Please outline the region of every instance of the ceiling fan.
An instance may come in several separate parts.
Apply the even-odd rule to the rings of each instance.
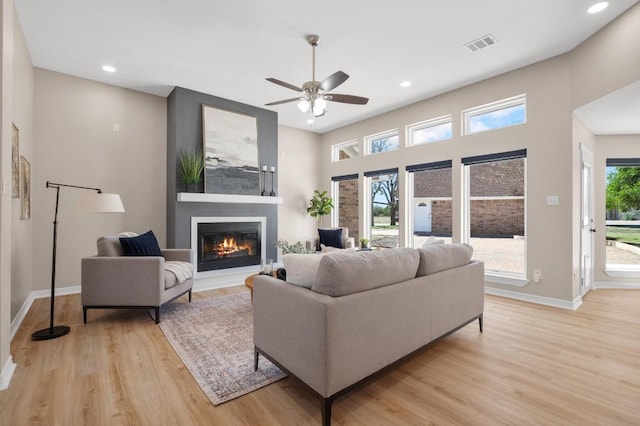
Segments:
[[[319,43],[319,35],[310,35],[306,37],[307,42],[312,46],[312,80],[304,83],[301,88],[274,78],[266,78],[266,80],[279,85],[296,91],[301,92],[301,96],[264,104],[267,106],[277,105],[291,102],[298,101],[298,106],[303,113],[310,110],[316,118],[324,115],[327,101],[362,105],[366,105],[369,99],[364,97],[349,95],[327,93],[340,85],[349,78],[349,75],[341,71],[338,71],[328,77],[321,82],[315,81],[315,50]]]

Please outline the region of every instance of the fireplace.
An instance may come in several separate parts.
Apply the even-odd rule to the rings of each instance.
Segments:
[[[196,231],[192,238],[192,245],[195,250],[197,271],[200,272],[260,265],[264,250],[264,218],[192,218],[192,231]]]

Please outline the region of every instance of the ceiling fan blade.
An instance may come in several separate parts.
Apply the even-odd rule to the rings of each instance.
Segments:
[[[292,98],[274,102],[265,104],[265,106],[272,106],[287,103],[297,101],[301,99],[300,97],[295,97],[297,98]]]
[[[353,104],[366,105],[369,99],[364,97],[350,95],[340,94],[328,94],[324,96],[324,100],[336,102]]]
[[[302,92],[302,89],[296,86],[282,81],[274,78],[266,78],[266,80],[281,86],[300,92]]]
[[[323,92],[327,92],[334,89],[340,85],[349,78],[349,75],[341,71],[337,71],[322,81],[320,85],[320,90]]]

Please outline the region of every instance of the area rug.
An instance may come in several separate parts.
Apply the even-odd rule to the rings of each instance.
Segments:
[[[167,304],[163,309],[160,327],[167,339],[212,403],[218,405],[270,384],[286,376],[283,372],[261,356],[258,371],[253,371],[252,308],[249,293],[244,292],[188,303]]]

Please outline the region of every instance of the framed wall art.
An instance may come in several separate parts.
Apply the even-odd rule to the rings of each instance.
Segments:
[[[19,142],[19,129],[12,122],[12,155],[11,159],[12,163],[12,198],[20,198],[20,165]]]
[[[24,156],[20,156],[20,188],[21,210],[21,220],[27,220],[31,218],[31,168],[30,163],[26,160]]]
[[[260,195],[260,176],[258,158],[257,121],[255,117],[209,106],[202,104],[203,133],[203,153],[205,162],[204,175],[205,193],[252,195]]]

